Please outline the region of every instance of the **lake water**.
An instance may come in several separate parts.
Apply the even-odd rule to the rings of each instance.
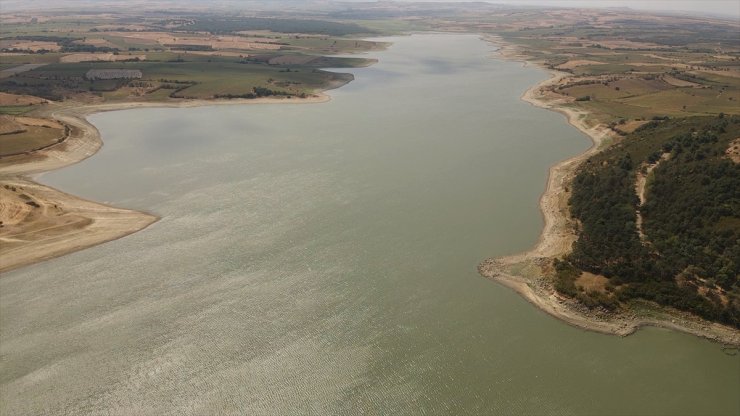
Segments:
[[[330,103],[225,106],[182,109],[140,109],[93,115],[90,120],[101,130],[106,146],[90,160],[44,176],[42,181],[76,195],[155,213],[163,219],[147,229],[126,238],[6,274],[0,280],[0,413],[9,415],[46,413],[147,414],[463,414],[740,414],[740,358],[726,355],[716,343],[669,331],[649,328],[625,339],[587,332],[569,326],[537,310],[512,291],[477,275],[476,266],[484,257],[519,252],[534,244],[543,224],[537,205],[551,164],[588,148],[589,141],[556,114],[519,101],[524,90],[547,76],[543,71],[496,58],[492,46],[471,35],[417,35],[398,38],[389,50],[372,54],[380,63],[354,71],[357,80],[331,93]]]

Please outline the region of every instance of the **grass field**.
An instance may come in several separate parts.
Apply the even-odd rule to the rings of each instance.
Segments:
[[[677,113],[682,111],[699,115],[704,114],[710,115],[714,114],[718,114],[722,112],[730,114],[740,114],[740,108],[738,104],[740,98],[740,91],[733,91],[722,93],[715,89],[674,88],[670,90],[658,92],[620,100],[623,103],[630,105],[647,108],[659,108],[665,110],[666,113]]]
[[[37,106],[33,105],[8,105],[6,106],[0,106],[0,114],[13,115],[19,115],[24,114],[32,110]]]
[[[620,79],[615,81],[585,85],[577,85],[559,90],[561,93],[576,97],[589,96],[593,99],[617,99],[641,95],[669,89],[674,87],[660,80],[647,80],[638,78],[632,79]]]
[[[63,137],[64,131],[61,129],[51,128],[40,126],[25,126],[26,131],[14,134],[6,134],[0,135],[0,157],[15,154],[27,152],[42,148],[57,143]]]

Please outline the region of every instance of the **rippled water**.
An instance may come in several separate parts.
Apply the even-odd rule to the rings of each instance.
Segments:
[[[43,177],[44,182],[81,196],[157,213],[163,220],[132,236],[4,275],[0,280],[0,413],[210,414],[220,412],[271,414],[739,414],[740,359],[724,354],[716,344],[673,332],[649,328],[624,339],[574,329],[536,310],[512,291],[477,276],[476,265],[484,257],[521,251],[535,243],[542,224],[537,204],[550,164],[588,148],[588,140],[554,113],[532,107],[518,99],[522,92],[547,74],[493,57],[492,47],[471,35],[419,35],[396,39],[388,51],[376,53],[378,65],[355,71],[356,81],[331,93],[333,100],[325,104],[219,106],[187,109],[142,109],[99,114],[90,118],[102,132],[106,146],[90,160]]]

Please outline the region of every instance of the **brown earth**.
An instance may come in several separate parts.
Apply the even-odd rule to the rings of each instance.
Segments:
[[[26,50],[30,50],[36,52],[41,50],[58,51],[62,48],[55,42],[39,41],[15,40],[0,40],[0,48],[15,49]]]
[[[582,288],[586,293],[594,291],[601,293],[606,293],[606,287],[609,279],[603,276],[594,274],[587,272],[582,272],[580,276],[575,280],[576,287]]]
[[[6,135],[20,133],[26,131],[25,125],[17,121],[14,117],[6,115],[0,115],[0,135]]]
[[[209,46],[215,49],[266,50],[279,50],[281,46],[277,44],[261,42],[255,42],[240,36],[189,35],[176,35],[166,32],[110,32],[109,35],[128,39],[139,40],[153,41],[163,45],[194,45]]]
[[[133,55],[123,54],[116,55],[112,53],[73,53],[75,54],[66,55],[60,58],[60,62],[65,63],[74,63],[85,62],[100,61],[107,62],[122,61],[134,59],[145,60],[147,55],[141,54],[137,54]]]
[[[737,138],[731,142],[728,148],[725,153],[734,163],[740,163],[740,138]]]
[[[41,104],[48,102],[47,100],[37,97],[26,95],[19,95],[0,92],[0,106],[28,105],[32,105]]]
[[[2,178],[0,182],[0,242],[3,247],[0,265],[1,272],[84,248],[127,235],[154,222],[157,217],[129,210],[115,208],[77,198],[36,183],[18,178],[10,180]]]
[[[572,69],[580,66],[589,65],[600,65],[604,63],[596,61],[590,60],[569,60],[567,62],[557,66],[558,69]]]
[[[636,129],[649,122],[648,120],[631,120],[615,127],[621,132],[627,134],[634,132]]]
[[[66,138],[67,130],[64,125],[53,120],[38,118],[0,115],[0,158],[11,155],[20,154],[37,150],[59,143]]]

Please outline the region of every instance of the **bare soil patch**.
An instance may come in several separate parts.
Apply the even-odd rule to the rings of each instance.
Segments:
[[[698,71],[692,72],[701,76],[702,73],[719,76],[734,78],[740,78],[740,70],[736,69],[726,70],[727,71],[713,70],[703,69]]]
[[[27,126],[37,126],[50,128],[57,129],[64,129],[64,125],[54,120],[42,118],[38,118],[21,116],[16,116],[15,119],[17,122]]]
[[[14,117],[5,115],[0,115],[0,135],[5,135],[14,134],[26,131],[26,126],[18,122]]]
[[[185,51],[186,54],[194,55],[213,56],[220,56],[235,57],[246,58],[250,56],[249,54],[241,52],[227,51]]]
[[[126,39],[152,41],[164,45],[188,45],[209,46],[214,49],[262,50],[275,50],[280,49],[281,45],[272,43],[251,41],[250,39],[238,36],[189,35],[177,35],[165,32],[111,32],[110,35],[120,37]]]
[[[65,139],[67,131],[63,125],[55,121],[51,120],[23,117],[14,117],[2,116],[7,123],[4,123],[0,133],[0,158],[23,153],[31,152],[60,143]]]
[[[591,60],[571,60],[563,64],[557,66],[558,69],[572,69],[580,66],[591,65],[599,65],[603,64],[602,62]]]
[[[696,87],[700,86],[700,84],[692,82],[679,79],[669,75],[664,75],[663,78],[664,81],[669,84],[678,87]]]
[[[130,60],[134,59],[145,60],[146,58],[146,54],[137,54],[133,55],[123,54],[116,55],[112,53],[76,53],[74,54],[66,55],[60,58],[60,62],[65,63],[93,62],[95,61],[110,62]]]
[[[636,129],[649,122],[648,120],[630,120],[618,126],[618,130],[621,132],[628,134],[634,132]]]
[[[593,292],[605,293],[607,292],[606,288],[608,281],[606,277],[599,275],[594,274],[587,272],[582,272],[580,276],[575,280],[575,285],[583,289],[586,293]]]
[[[734,163],[740,163],[740,138],[737,138],[731,142],[728,148],[725,153]]]
[[[107,206],[80,199],[32,182],[19,179],[0,179],[0,243],[3,247],[3,260],[0,264],[0,272],[9,270],[41,260],[51,258],[127,235],[153,223],[157,218],[147,214]]]
[[[652,49],[663,48],[663,46],[658,44],[645,42],[637,42],[623,39],[621,40],[600,40],[592,43],[594,43],[610,49],[624,48],[629,49]]]
[[[62,48],[55,42],[41,41],[13,40],[2,40],[0,43],[0,48],[9,49],[30,50],[34,52],[37,52],[41,50],[45,50],[57,52]]]
[[[33,105],[46,103],[47,100],[37,97],[26,95],[19,95],[0,92],[0,106],[29,105]]]

